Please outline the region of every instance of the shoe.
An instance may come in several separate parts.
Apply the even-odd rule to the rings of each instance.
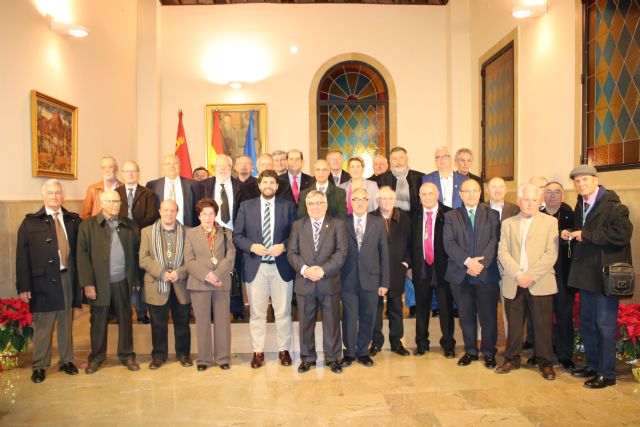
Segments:
[[[583,368],[573,370],[571,373],[572,376],[578,378],[591,378],[597,376],[597,372],[593,370],[591,370],[587,367],[583,367]]]
[[[262,352],[254,352],[251,361],[250,366],[254,369],[260,368],[264,363],[264,353]]]
[[[410,308],[409,306],[409,317],[411,318],[415,318],[416,314],[416,308],[415,306],[411,306]]]
[[[149,367],[149,369],[154,370],[155,370],[161,367],[164,363],[164,361],[159,359],[154,359],[150,362]]]
[[[432,311],[432,317],[434,318],[439,316],[439,310],[437,309],[433,310]]]
[[[504,374],[508,373],[513,370],[519,369],[521,364],[506,360],[505,360],[502,365],[496,368],[496,373],[500,374]]]
[[[229,363],[224,363],[219,365],[219,368],[223,370],[229,370],[230,368],[230,367]]]
[[[453,314],[454,316],[454,318],[459,318],[459,312],[457,308],[454,308]]]
[[[59,367],[59,370],[64,372],[69,375],[76,375],[79,373],[78,368],[72,363],[74,362],[67,362]]]
[[[357,358],[357,362],[367,367],[372,367],[374,363],[370,356],[361,356]]]
[[[546,366],[542,367],[541,372],[542,377],[546,380],[554,380],[556,379],[556,375],[552,365],[548,365],[550,366]]]
[[[127,360],[122,360],[122,364],[127,367],[128,370],[131,371],[138,371],[140,368],[139,364],[133,359],[125,359]]]
[[[559,360],[560,364],[562,365],[565,370],[570,371],[575,369],[576,367],[575,363],[573,361],[569,360]]]
[[[444,355],[447,359],[451,359],[455,357],[455,353],[454,349],[444,349]]]
[[[608,386],[612,386],[616,384],[616,378],[611,379],[607,379],[602,376],[597,375],[592,378],[588,380],[584,383],[584,387],[592,389],[599,389],[604,388]]]
[[[382,351],[382,348],[374,345],[373,345],[369,348],[370,356],[372,357],[376,355],[378,353]]]
[[[428,347],[426,347],[422,345],[418,345],[414,351],[413,354],[416,356],[421,356],[428,352]]]
[[[138,323],[145,324],[150,324],[150,318],[146,315],[141,318],[138,318]]]
[[[497,364],[496,360],[494,356],[485,356],[484,359],[484,364],[486,368],[490,368],[491,369],[495,368]]]
[[[472,355],[465,353],[459,360],[457,363],[460,366],[467,366],[473,361],[478,361],[478,355]]]
[[[314,361],[312,362],[302,361],[299,366],[297,370],[298,370],[298,373],[304,373],[309,371],[312,366],[316,366],[316,362]]]
[[[534,367],[538,364],[537,359],[535,356],[531,356],[533,357],[528,358],[526,362],[528,366],[529,365],[533,367]]]
[[[244,320],[244,315],[242,314],[233,314],[233,318],[234,322],[243,322]]]
[[[279,356],[280,364],[283,366],[291,366],[292,362],[291,355],[290,357],[289,351],[285,350],[279,352]]]
[[[99,363],[95,362],[89,362],[88,366],[85,369],[85,373],[88,374],[93,374],[99,370],[101,365]]]
[[[525,341],[524,343],[523,341],[522,349],[525,350],[532,349],[534,344],[527,341]]]
[[[348,356],[344,356],[340,362],[343,367],[349,367],[356,359],[353,357]]]
[[[401,344],[400,343],[397,347],[393,347],[392,346],[391,351],[401,356],[409,356],[410,354],[410,352]]]
[[[178,360],[182,367],[189,367],[193,366],[193,363],[189,356],[188,355],[186,356],[182,356],[178,358]]]
[[[209,368],[208,367],[208,366],[204,364],[197,364],[197,370],[200,371],[204,371]]]
[[[44,381],[45,379],[45,369],[35,369],[32,374],[31,379],[33,383],[40,383]]]
[[[342,373],[342,365],[340,361],[336,360],[334,360],[328,364],[329,367],[332,372],[338,374],[338,373]]]

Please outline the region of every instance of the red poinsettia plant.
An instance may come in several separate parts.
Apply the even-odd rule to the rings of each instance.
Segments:
[[[0,351],[4,350],[8,344],[12,345],[14,349],[20,352],[25,348],[29,339],[33,335],[32,320],[32,315],[29,310],[29,305],[17,298],[10,299],[0,299]]]
[[[617,344],[617,348],[618,358],[630,364],[640,364],[640,304],[630,304],[628,305],[620,304],[618,311],[618,320],[617,325],[618,329]]]

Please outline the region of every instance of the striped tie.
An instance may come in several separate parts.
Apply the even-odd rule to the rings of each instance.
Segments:
[[[318,251],[319,237],[320,232],[322,224],[322,222],[320,221],[314,221],[313,224],[313,231],[314,247],[316,252]]]
[[[262,232],[263,244],[267,249],[271,248],[272,244],[272,237],[270,217],[271,217],[270,212],[270,203],[266,202],[264,206],[264,214],[262,228]],[[271,256],[264,256],[262,260],[268,261],[272,261],[274,258]]]

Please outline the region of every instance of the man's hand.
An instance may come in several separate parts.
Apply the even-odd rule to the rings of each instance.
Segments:
[[[84,292],[86,297],[90,300],[94,300],[97,298],[96,287],[91,285],[89,286],[84,287]]]
[[[527,272],[519,274],[516,278],[516,282],[517,282],[519,287],[525,288],[529,288],[535,281],[533,277],[533,276],[528,273],[525,273]]]
[[[282,243],[278,244],[276,244],[272,246],[272,247],[268,249],[268,255],[275,257],[279,256],[283,253],[285,249],[285,245]]]
[[[388,289],[387,288],[379,287],[378,290],[378,294],[379,296],[383,296],[387,294]]]
[[[562,230],[560,234],[560,238],[561,238],[566,241],[571,240],[571,231],[564,229],[566,230]]]
[[[479,262],[485,258],[483,256],[479,257],[478,257],[470,258],[468,262],[467,263],[467,269],[468,267],[467,273],[473,277],[477,276],[484,270],[484,266]]]
[[[322,270],[319,266],[311,266],[306,269],[304,273],[306,278],[314,282],[318,281],[322,278],[324,274]]]
[[[570,239],[574,239],[580,242],[582,242],[582,230],[578,230],[570,233]]]
[[[250,251],[259,256],[264,256],[269,255],[269,252],[267,248],[263,245],[258,243],[251,244]]]
[[[30,299],[31,299],[31,292],[29,291],[25,291],[27,292],[21,292],[19,295],[20,300],[23,302],[28,304]]]

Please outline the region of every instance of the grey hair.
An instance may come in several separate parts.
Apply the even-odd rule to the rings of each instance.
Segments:
[[[394,190],[389,186],[384,186],[380,188],[376,196],[376,199],[380,199],[381,198],[383,193],[392,195],[395,199],[396,195],[396,194]]]
[[[286,151],[279,149],[275,149],[271,154],[272,156],[281,155],[286,155],[287,153]]]
[[[306,195],[305,199],[305,203],[312,198],[319,195],[320,197],[321,195],[325,202],[327,201],[327,198],[324,192],[317,190],[312,190]]]
[[[454,159],[456,161],[458,160],[461,154],[469,154],[472,158],[473,156],[473,155],[472,151],[468,148],[461,148],[457,150],[455,154]]]
[[[50,179],[46,181],[45,181],[42,187],[41,192],[42,190],[42,195],[45,196],[45,191],[46,187],[55,185],[59,187],[62,191],[64,197],[65,191],[62,182],[57,179]]]
[[[525,193],[532,191],[535,195],[536,199],[540,198],[539,197],[540,189],[535,184],[528,183],[524,184],[523,184],[518,188],[517,193],[517,198],[519,199],[523,198]]]
[[[230,166],[233,166],[234,163],[232,158],[230,156],[223,154],[219,154],[216,156],[215,163],[219,162],[218,161],[218,159],[226,159]]]

